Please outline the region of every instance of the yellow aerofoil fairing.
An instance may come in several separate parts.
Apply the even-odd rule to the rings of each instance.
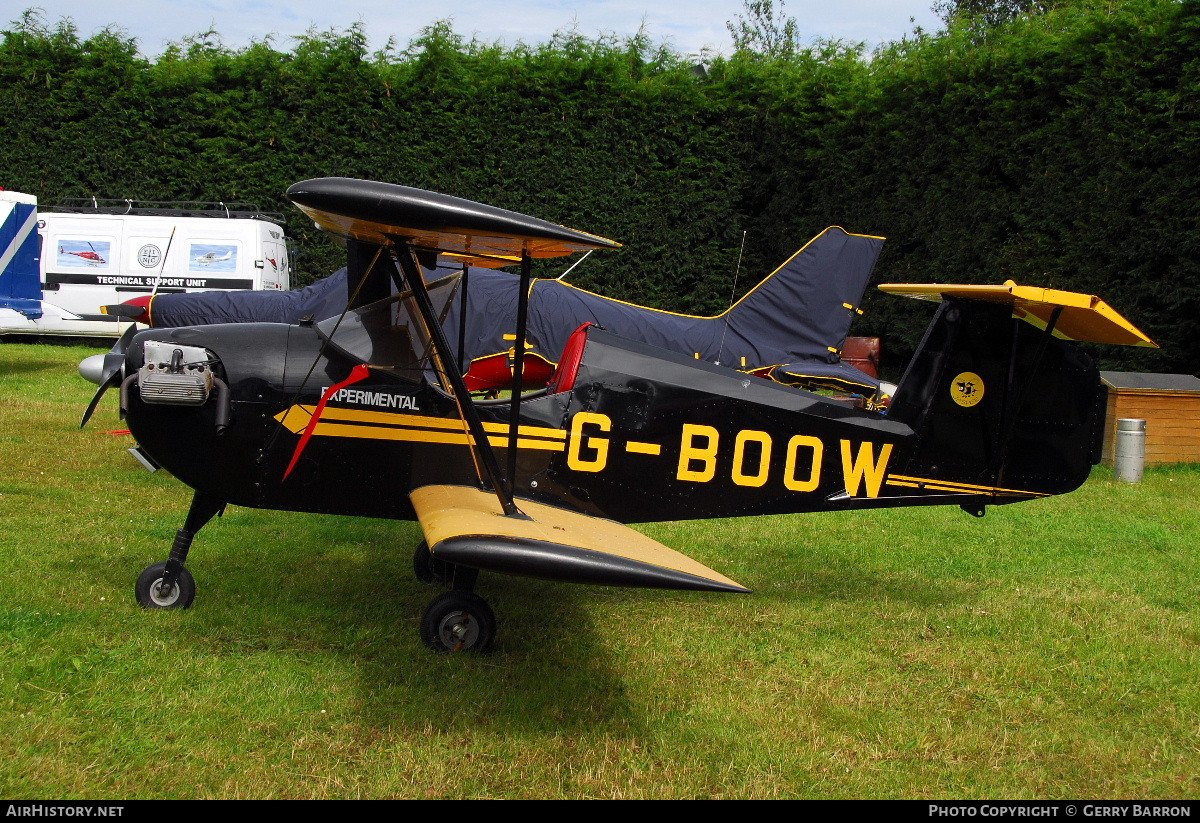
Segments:
[[[1018,285],[1010,279],[1002,285],[928,284],[882,284],[880,290],[892,294],[920,299],[939,301],[948,298],[960,298],[1011,305],[1015,316],[1043,329],[1054,319],[1053,334],[1059,339],[1157,348],[1157,344],[1099,297],[1054,289]]]
[[[748,593],[744,587],[696,561],[620,523],[524,499],[518,501],[525,518],[506,517],[494,494],[467,486],[425,486],[409,494],[432,555],[449,563],[464,564],[487,570],[575,582]]]

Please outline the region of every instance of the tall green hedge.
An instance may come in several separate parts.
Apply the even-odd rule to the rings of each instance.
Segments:
[[[744,51],[709,62],[705,71],[644,35],[590,39],[567,32],[544,44],[501,47],[463,39],[446,22],[432,25],[405,49],[370,53],[362,27],[300,36],[288,50],[268,41],[228,50],[212,35],[185,40],[154,61],[139,56],[136,43],[110,30],[83,39],[66,20],[50,25],[34,12],[8,26],[0,43],[0,105],[6,127],[0,150],[0,185],[36,194],[46,204],[65,196],[248,200],[288,214],[301,248],[304,281],[340,266],[340,251],[286,203],[281,194],[294,181],[329,174],[379,179],[441,191],[533,214],[620,240],[625,251],[593,256],[571,276],[584,288],[680,311],[711,314],[725,308],[735,284],[741,292],[828,224],[890,237],[875,280],[998,282],[1007,279],[1101,294],[1163,344],[1162,351],[1097,349],[1108,368],[1197,372],[1200,283],[1197,249],[1200,59],[1198,2],[1163,0],[1100,3],[1079,0],[991,29],[965,17],[938,34],[919,33],[869,55],[849,45],[823,43],[775,56]],[[856,333],[880,334],[893,368],[904,362],[925,323],[925,313],[894,298],[874,295]]]
[[[915,44],[894,47],[876,61],[870,87],[849,116],[828,132],[843,161],[815,180],[807,195],[823,209],[833,206],[838,189],[858,189],[850,214],[893,238],[879,269],[894,279],[983,282],[1007,280],[1103,295],[1162,344],[1163,351],[1119,349],[1096,350],[1109,364],[1129,370],[1200,371],[1200,211],[1200,3],[1126,2],[1097,7],[1061,7],[1043,16],[1020,20],[983,38],[968,25]]]

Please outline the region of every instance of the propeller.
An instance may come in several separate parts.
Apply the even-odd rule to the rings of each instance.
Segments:
[[[94,355],[85,359],[80,363],[79,370],[82,377],[98,384],[99,388],[92,399],[81,419],[80,428],[86,425],[107,389],[120,383],[127,348],[137,329],[136,325],[131,324],[118,340],[109,352],[101,355]]]

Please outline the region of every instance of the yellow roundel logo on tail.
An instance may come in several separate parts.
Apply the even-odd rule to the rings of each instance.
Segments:
[[[983,398],[985,389],[984,382],[978,374],[971,372],[962,372],[952,379],[950,390],[951,396],[955,403],[964,407],[972,407],[978,404]]]

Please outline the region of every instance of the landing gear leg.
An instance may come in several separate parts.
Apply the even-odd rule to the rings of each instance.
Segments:
[[[184,565],[194,536],[212,517],[222,512],[226,505],[225,501],[197,490],[194,496],[184,526],[177,532],[167,561],[153,564],[145,569],[140,576],[135,587],[135,595],[139,604],[145,609],[173,609],[190,607],[194,599],[196,588],[194,578]]]
[[[444,584],[452,582],[455,568],[452,564],[433,556],[426,541],[422,541],[414,551],[413,565],[415,575],[420,582]]]
[[[440,652],[472,651],[485,654],[492,648],[496,635],[496,620],[492,610],[485,600],[472,592],[479,573],[477,569],[453,566],[453,589],[434,599],[427,608],[422,619],[420,629],[422,641],[433,650]]]

